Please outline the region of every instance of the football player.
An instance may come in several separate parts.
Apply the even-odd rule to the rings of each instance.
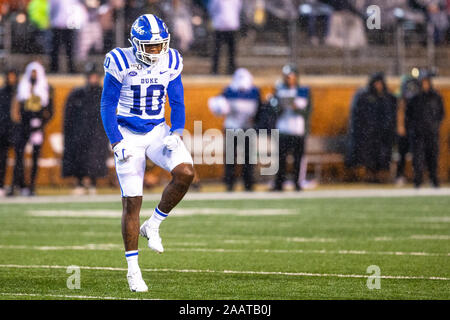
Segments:
[[[121,190],[123,210],[122,219],[122,234],[128,266],[127,277],[131,292],[144,292],[149,290],[142,277],[138,262],[138,234],[148,239],[148,247],[160,254],[164,251],[159,232],[159,226],[169,213],[180,201],[187,191],[194,177],[193,161],[181,138],[185,123],[185,111],[183,87],[180,74],[183,68],[183,59],[177,50],[169,48],[170,35],[164,22],[155,15],[147,14],[139,17],[132,25],[130,35],[131,48],[115,48],[106,55],[104,63],[105,74],[101,105],[101,114],[104,127],[114,151],[115,165]],[[173,178],[163,191],[161,199],[150,218],[139,227],[139,217],[143,193],[143,179],[147,157],[162,168],[170,172]],[[171,110],[171,128],[166,124],[164,114],[167,93]]]

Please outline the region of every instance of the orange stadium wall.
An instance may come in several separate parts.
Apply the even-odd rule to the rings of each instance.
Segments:
[[[302,84],[310,86],[312,90],[313,110],[311,117],[311,135],[329,137],[346,134],[351,100],[356,90],[366,84],[366,77],[327,77],[305,77],[301,79]],[[50,137],[62,132],[65,101],[70,91],[75,87],[83,85],[85,78],[78,76],[69,77],[55,76],[50,78],[50,82],[54,89],[54,116],[46,128],[46,137],[42,151],[37,183],[41,185],[57,186],[69,183],[67,179],[61,179],[61,150],[55,150],[55,143],[50,141]],[[221,129],[223,120],[213,115],[206,106],[209,98],[220,93],[231,79],[227,77],[216,77],[184,76],[185,100],[187,113],[186,122],[186,129],[192,133],[194,121],[202,121],[203,132],[208,129],[213,128]],[[444,98],[446,109],[446,116],[441,129],[441,151],[439,163],[439,170],[442,181],[448,181],[450,165],[449,151],[450,117],[450,79],[435,79],[435,87],[440,90]],[[220,178],[223,174],[222,165],[196,165],[196,170],[200,179]],[[270,79],[255,79],[256,83],[261,89],[263,98],[267,96],[273,89],[276,78]],[[11,181],[13,154],[10,150],[9,166],[6,183]],[[388,80],[389,88],[394,91],[398,89],[398,78]],[[110,161],[111,173],[107,180],[112,184],[115,180],[115,174]],[[167,179],[168,175],[163,173],[156,169],[156,175],[163,174],[163,179]],[[170,107],[166,107],[166,116],[170,114]],[[101,185],[107,182],[100,181]]]

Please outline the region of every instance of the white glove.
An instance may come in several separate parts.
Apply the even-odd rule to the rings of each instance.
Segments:
[[[219,116],[226,115],[230,113],[230,106],[228,101],[224,96],[220,95],[221,96],[212,97],[208,99],[208,106],[211,112],[216,115]]]
[[[126,144],[123,139],[118,144],[113,147],[114,154],[118,161],[127,161],[131,156],[132,158],[132,151],[130,147],[126,145]]]
[[[178,146],[179,143],[181,143],[181,140],[179,135],[175,134],[172,134],[167,136],[163,139],[163,143],[167,149],[167,150],[171,151],[175,150]]]

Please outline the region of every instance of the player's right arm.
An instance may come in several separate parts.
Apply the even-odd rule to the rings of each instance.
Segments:
[[[123,137],[119,130],[116,112],[120,96],[122,85],[123,76],[117,65],[117,59],[112,51],[106,55],[104,64],[105,74],[100,111],[103,124],[105,131],[114,151],[115,156],[119,161],[123,161],[127,159],[131,156],[128,149],[123,141]]]
[[[118,127],[116,112],[120,96],[120,92],[122,87],[122,76],[117,66],[112,51],[106,55],[104,63],[105,75],[100,109],[103,125],[106,133],[112,146],[115,145],[123,139]]]

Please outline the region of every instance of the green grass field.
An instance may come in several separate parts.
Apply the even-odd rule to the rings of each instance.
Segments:
[[[126,263],[122,246],[120,219],[121,204],[119,197],[113,202],[43,203],[24,204],[0,203],[0,299],[191,299],[450,299],[450,196],[424,196],[419,197],[318,199],[208,200],[184,200],[162,225],[161,234],[166,252],[160,255],[148,250],[145,239],[141,238],[139,260],[143,275],[149,287],[149,293],[136,294],[129,291],[126,279]],[[65,284],[70,275],[66,268],[72,264],[80,267],[81,289],[69,290]],[[367,286],[367,267],[375,265],[381,269],[380,289],[369,290]],[[157,201],[144,201],[143,216],[149,216]]]

